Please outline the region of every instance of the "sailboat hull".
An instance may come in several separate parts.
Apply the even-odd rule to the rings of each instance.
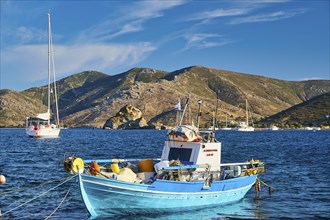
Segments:
[[[237,128],[237,131],[243,131],[248,132],[256,130],[252,127],[244,127],[242,128]]]
[[[59,137],[60,132],[60,128],[55,127],[44,127],[46,128],[41,128],[37,130],[31,129],[26,129],[26,133],[29,137],[42,138],[54,138]]]
[[[235,202],[241,200],[256,181],[257,176],[246,176],[233,179],[218,181],[214,181],[209,189],[203,189],[204,182],[185,182],[173,181],[157,180],[150,185],[131,183],[107,179],[83,174],[79,174],[79,180],[81,192],[85,205],[92,217],[119,214],[129,214],[145,212],[163,212],[176,210],[180,211],[185,210],[197,209],[202,207],[226,204]]]

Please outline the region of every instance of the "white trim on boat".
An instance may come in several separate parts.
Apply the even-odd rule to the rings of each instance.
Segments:
[[[109,187],[114,188],[125,190],[133,191],[138,192],[152,193],[159,194],[169,194],[174,195],[172,194],[189,195],[197,195],[212,194],[216,194],[226,192],[238,191],[247,188],[251,188],[254,183],[251,184],[244,187],[235,189],[222,191],[206,192],[167,192],[148,190],[142,190],[133,188],[129,188],[117,186],[110,185],[88,180],[84,180],[82,179],[83,182],[86,182],[95,184]],[[119,181],[117,180],[116,180],[117,182]],[[151,186],[150,184],[149,186]]]

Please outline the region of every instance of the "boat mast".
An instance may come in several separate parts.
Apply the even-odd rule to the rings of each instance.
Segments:
[[[217,92],[216,100],[217,99],[216,103],[216,107],[213,117],[213,129],[212,130],[214,135],[215,131],[215,125],[217,124],[216,120],[218,109],[218,105],[219,93],[219,89]]]
[[[197,128],[199,128],[200,124],[200,118],[202,113],[201,112],[201,108],[202,100],[198,100],[198,105],[199,105],[198,109],[197,124]]]
[[[56,116],[55,121],[58,128],[59,126],[59,119],[58,102],[57,95],[56,78],[56,72],[54,58],[54,53],[52,42],[51,26],[50,23],[50,13],[49,16],[49,26],[50,32],[49,30],[50,36],[50,40],[51,58],[53,74],[53,78],[54,82],[53,81],[54,91],[55,106],[56,110]]]
[[[246,98],[246,121],[247,127],[249,125],[248,118],[248,103]]]
[[[190,96],[191,95],[189,95],[186,101],[184,109],[182,114],[181,117],[179,125],[180,127],[182,124],[183,120],[186,110],[187,107],[189,102]]]
[[[50,70],[51,66],[50,55],[51,51],[51,47],[50,43],[51,45],[50,25],[50,13],[48,13],[48,108],[47,112],[49,115],[50,116]],[[49,116],[48,119],[48,126],[50,123],[50,118]]]

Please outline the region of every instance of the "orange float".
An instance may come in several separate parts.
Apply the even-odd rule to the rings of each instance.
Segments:
[[[92,161],[90,167],[90,172],[92,175],[96,175],[100,173],[100,167],[96,161]]]

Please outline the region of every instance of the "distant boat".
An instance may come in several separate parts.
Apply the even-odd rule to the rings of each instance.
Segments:
[[[213,130],[213,126],[212,126],[207,129],[207,130],[212,131]],[[218,127],[214,127],[214,130],[219,130],[219,128]]]
[[[48,105],[47,112],[38,114],[34,117],[26,117],[26,134],[30,137],[40,137],[44,138],[51,137],[58,137],[60,133],[59,117],[58,106],[57,93],[55,75],[54,59],[53,54],[52,40],[50,20],[50,13],[48,13],[48,100]],[[55,123],[51,123],[50,118],[51,120],[51,111],[50,107],[51,103],[51,95],[54,95],[55,113]],[[53,84],[53,88],[51,88],[51,69],[52,69],[54,81]]]
[[[80,189],[85,206],[92,218],[97,217],[111,219],[110,215],[127,214],[139,214],[144,213],[184,211],[190,212],[194,209],[198,209],[214,205],[223,205],[241,200],[256,182],[259,174],[265,173],[265,164],[256,160],[239,163],[221,163],[221,142],[217,140],[213,131],[202,132],[195,125],[181,125],[185,110],[184,111],[179,124],[167,133],[161,157],[157,159],[96,159],[83,161],[81,158],[71,157],[66,158],[64,162],[64,168],[71,173],[78,173]]]
[[[226,123],[225,127],[223,127],[219,130],[232,130],[232,128],[228,127],[227,112],[226,115],[226,119],[225,123]]]
[[[246,122],[240,122],[237,126],[236,130],[239,131],[254,131],[255,129],[254,127],[249,125],[249,107],[247,99],[246,101]],[[251,119],[252,121],[252,116]],[[253,120],[252,123],[253,125]]]
[[[280,129],[276,126],[274,125],[270,127],[270,130],[275,130],[273,131],[278,130]]]

